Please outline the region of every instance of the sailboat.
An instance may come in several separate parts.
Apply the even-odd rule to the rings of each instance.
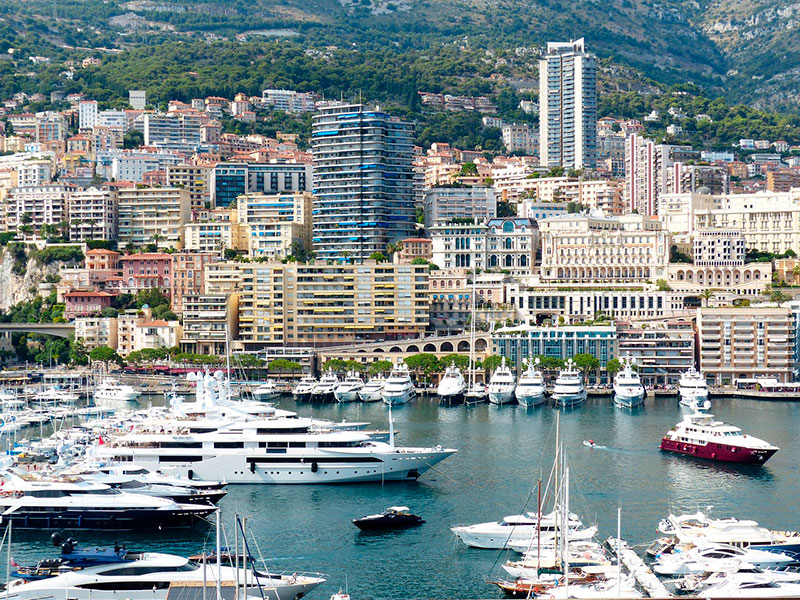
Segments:
[[[470,337],[470,352],[469,375],[470,382],[464,395],[464,400],[465,404],[477,404],[486,402],[488,395],[485,385],[481,382],[475,382],[476,365],[475,356],[476,330],[475,331],[476,311],[475,288],[476,274],[473,270],[471,300]]]

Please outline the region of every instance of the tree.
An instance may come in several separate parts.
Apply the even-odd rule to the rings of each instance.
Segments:
[[[405,358],[404,361],[410,370],[427,374],[429,374],[439,370],[439,362],[437,358],[434,354],[426,353],[420,353]]]
[[[488,373],[492,373],[501,365],[502,361],[502,357],[495,355],[491,355],[483,360],[481,365]]]
[[[574,356],[573,360],[576,366],[583,371],[584,375],[591,371],[596,371],[600,366],[599,360],[592,355],[587,353],[581,353]]]
[[[263,367],[264,361],[256,356],[249,354],[240,354],[242,355],[237,355],[236,359],[239,365],[243,368],[258,368]]]
[[[792,269],[793,279],[793,283],[796,284],[798,283],[798,279],[800,279],[800,264],[795,264],[793,268]]]
[[[773,290],[770,295],[770,301],[775,303],[779,306],[784,303],[792,299],[792,297],[786,294],[779,290]]]
[[[539,358],[542,369],[548,371],[554,371],[563,368],[564,364],[563,360],[554,357],[541,355],[537,357]]]
[[[386,262],[387,258],[383,253],[379,252],[373,252],[369,257],[370,260],[373,260],[379,263]]]
[[[708,308],[709,301],[714,298],[716,294],[715,294],[714,290],[710,289],[704,289],[699,295],[704,302],[704,306]]]
[[[84,342],[82,338],[75,339],[74,334],[70,334],[70,341],[69,360],[72,365],[88,365],[88,353]]]
[[[166,240],[165,239],[165,238],[162,234],[154,233],[150,238],[150,239],[157,248],[159,244],[159,242]]]
[[[350,359],[346,361],[346,368],[348,372],[352,371],[360,373],[368,368],[364,364],[358,361]]]
[[[280,373],[288,372],[292,373],[297,372],[302,370],[302,365],[297,362],[284,359],[274,359],[266,366],[269,372],[277,371]]]
[[[399,242],[395,243],[391,243],[387,245],[387,253],[390,257],[396,253],[401,251],[403,247],[402,242]]]
[[[347,364],[344,360],[340,359],[331,359],[322,364],[322,371],[330,371],[338,373],[341,373],[347,370]]]
[[[114,362],[121,366],[124,364],[122,358],[118,355],[116,351],[111,348],[104,346],[100,346],[93,349],[89,354],[90,360],[94,362],[102,362],[107,370],[108,362]]]
[[[665,279],[658,279],[656,282],[656,287],[658,291],[671,291],[671,288]]]
[[[617,358],[611,358],[606,364],[606,370],[609,376],[612,380],[623,368],[622,364]]]
[[[453,363],[460,369],[465,369],[469,368],[470,361],[468,356],[457,354],[449,354],[439,360],[441,366],[445,368],[449,367]]]
[[[131,129],[124,135],[123,142],[123,147],[126,149],[130,149],[137,148],[144,145],[144,134],[140,131]]]
[[[371,376],[387,373],[392,370],[393,366],[392,362],[387,360],[380,360],[376,361],[369,365],[368,371]]]
[[[134,303],[137,308],[142,308],[146,305],[151,308],[155,308],[164,305],[169,306],[169,298],[160,290],[152,287],[151,289],[139,290],[136,294]]]

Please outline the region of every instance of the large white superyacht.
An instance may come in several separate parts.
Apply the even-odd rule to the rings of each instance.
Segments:
[[[305,484],[399,481],[413,480],[456,451],[438,446],[428,448],[396,447],[392,435],[387,443],[364,431],[344,429],[328,422],[299,417],[294,413],[263,404],[260,415],[248,414],[236,408],[236,403],[215,403],[214,379],[207,375],[199,382],[195,407],[180,407],[180,412],[136,425],[133,430],[119,435],[113,435],[96,449],[97,457],[116,462],[131,462],[149,469],[191,478],[220,479],[230,483]]]

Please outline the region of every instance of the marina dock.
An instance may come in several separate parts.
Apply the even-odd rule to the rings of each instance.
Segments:
[[[632,575],[645,593],[651,598],[671,598],[672,596],[663,584],[635,551],[630,546],[627,542],[610,536],[605,542],[608,547],[617,557],[617,558]]]

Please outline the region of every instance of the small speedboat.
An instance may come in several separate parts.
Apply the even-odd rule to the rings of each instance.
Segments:
[[[404,506],[388,507],[383,513],[365,516],[358,519],[353,519],[353,523],[360,529],[366,531],[405,528],[419,525],[425,522],[420,516],[412,514],[409,508]]]

